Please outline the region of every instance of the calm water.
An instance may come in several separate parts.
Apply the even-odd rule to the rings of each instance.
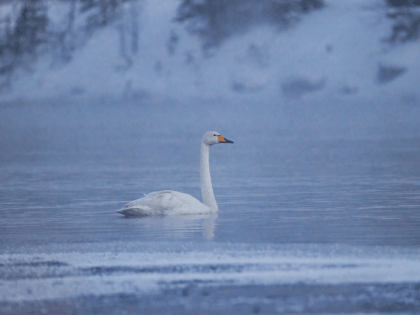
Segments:
[[[254,295],[255,301],[246,306],[239,299],[247,300],[255,287],[234,286],[228,290],[233,298],[217,308],[211,303],[197,304],[191,285],[195,278],[160,279],[161,283],[190,283],[186,286],[167,287],[157,293],[144,284],[146,294],[152,294],[150,310],[167,313],[169,305],[159,301],[165,296],[177,306],[174,312],[183,313],[187,308],[213,310],[246,308],[240,312],[339,312],[343,310],[331,308],[337,300],[336,292],[355,300],[370,289],[362,284],[364,277],[376,268],[372,261],[379,258],[379,266],[390,264],[397,269],[406,268],[412,273],[419,271],[420,225],[420,140],[416,133],[366,132],[378,128],[359,119],[346,126],[334,126],[334,117],[328,117],[317,126],[303,119],[298,123],[287,120],[282,109],[220,104],[211,101],[203,105],[157,104],[150,102],[139,104],[90,104],[75,101],[71,103],[4,104],[0,109],[0,172],[1,288],[4,313],[23,312],[29,308],[42,309],[36,302],[48,300],[60,301],[46,312],[59,313],[76,297],[79,302],[77,311],[84,312],[98,306],[102,313],[126,311],[126,301],[116,294],[124,293],[139,312],[142,295],[132,287],[126,288],[112,276],[139,274],[136,263],[122,269],[124,252],[140,255],[132,261],[143,261],[146,252],[153,256],[147,266],[171,264],[172,254],[166,252],[169,247],[185,253],[181,264],[188,264],[189,273],[195,274],[193,261],[199,256],[217,251],[216,274],[227,276],[208,289],[209,294],[196,293],[201,299],[210,294],[214,300],[222,286],[231,285],[238,270],[244,270],[239,279],[246,284],[259,279],[270,279],[267,270],[277,275],[288,270],[285,265],[299,266],[301,272],[288,282],[280,275],[277,281],[259,283],[269,292]],[[128,202],[152,191],[167,189],[182,191],[200,199],[199,172],[199,155],[201,136],[208,130],[215,130],[235,141],[235,145],[217,145],[211,149],[211,173],[220,213],[212,216],[149,217],[128,219],[114,212]],[[377,296],[367,299],[369,304],[347,304],[348,312],[381,311],[381,307],[401,302],[397,295],[388,293],[404,291],[403,297],[414,296],[415,302],[404,308],[390,308],[391,312],[420,311],[418,279],[389,272],[396,277],[383,284],[382,278],[388,271],[377,267],[385,272],[370,279]],[[87,284],[97,275],[108,276],[113,290],[97,293],[95,289],[69,294],[77,284],[64,282],[57,297],[45,279],[78,275]],[[296,299],[264,310],[263,302],[271,292],[287,291]],[[323,292],[330,300],[318,299],[313,308],[303,307],[315,292]],[[47,293],[32,297],[31,273]],[[75,261],[86,260],[90,251],[101,253],[90,266],[79,266]],[[360,280],[350,285],[346,276],[348,264],[356,266],[354,277]],[[248,268],[265,274],[245,282]],[[313,268],[328,270],[325,275],[308,276]],[[250,260],[244,264],[230,258],[249,254]],[[185,306],[178,303],[178,293],[191,298]],[[101,256],[109,254],[122,255],[121,259],[113,262]],[[253,260],[262,249],[268,259],[263,262]],[[303,261],[296,263],[296,250],[306,255]],[[334,278],[331,265],[338,266],[340,276]],[[67,257],[65,252],[80,252],[79,258]],[[318,261],[320,252],[334,262]],[[91,269],[101,267],[107,261],[113,270]],[[283,287],[295,282],[307,284],[303,287]],[[6,294],[11,285],[18,288],[14,295]],[[82,300],[90,294],[96,294],[99,300]],[[169,274],[178,276],[185,273],[175,268]],[[162,275],[169,273],[160,267],[153,272]],[[381,300],[380,306],[371,306],[374,299]],[[196,264],[202,265],[208,258],[200,258]],[[408,260],[393,263],[395,257]],[[46,271],[39,272],[40,266],[48,267]],[[279,262],[281,256],[292,260]],[[212,272],[208,280],[218,278]],[[361,266],[370,266],[366,273]],[[106,304],[100,296],[107,296]]]

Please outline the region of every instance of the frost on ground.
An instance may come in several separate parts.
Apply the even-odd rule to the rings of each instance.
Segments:
[[[387,307],[388,312],[420,310],[419,290],[420,276],[419,250],[415,249],[401,249],[390,247],[367,247],[308,245],[261,246],[257,245],[204,245],[159,243],[109,243],[102,244],[62,246],[62,252],[55,252],[47,248],[31,248],[27,254],[5,253],[0,256],[0,311],[5,314],[24,311],[28,309],[46,309],[53,313],[82,312],[91,308],[102,309],[104,314],[125,310],[128,304],[136,310],[164,312],[169,309],[182,314],[187,309],[206,309],[210,311],[231,310],[250,310],[307,312],[322,311],[379,311]]]
[[[369,253],[367,248],[360,248],[348,246],[287,245],[274,248],[251,246],[247,249],[233,249],[233,247],[212,245],[204,251],[191,245],[174,245],[163,250],[149,251],[144,244],[134,243],[115,251],[118,246],[112,243],[104,245],[114,251],[98,251],[98,247],[91,252],[86,252],[83,245],[76,251],[52,253],[4,254],[0,255],[1,275],[2,301],[14,301],[56,299],[90,295],[131,294],[149,292],[196,283],[201,283],[213,286],[228,285],[279,285],[303,283],[308,284],[332,284],[371,283],[383,284],[390,283],[413,283],[420,282],[420,275],[417,271],[420,267],[418,250],[403,251],[393,248],[376,248],[374,253]]]

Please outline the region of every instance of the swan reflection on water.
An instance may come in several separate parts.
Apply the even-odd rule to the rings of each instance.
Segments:
[[[138,223],[143,223],[148,226],[148,230],[151,229],[150,234],[163,234],[179,239],[190,237],[191,232],[192,233],[201,231],[202,235],[205,240],[212,240],[215,235],[216,222],[218,217],[218,213],[211,213],[209,214],[181,215],[169,215],[147,216],[125,216],[124,219],[135,220],[141,220],[139,221],[132,221]]]

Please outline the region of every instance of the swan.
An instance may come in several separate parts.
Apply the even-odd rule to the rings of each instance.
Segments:
[[[203,203],[192,196],[181,192],[166,190],[162,191],[152,192],[139,199],[133,201],[129,203],[122,209],[115,211],[126,216],[141,215],[139,216],[170,214],[176,215],[183,214],[200,214],[218,212],[218,206],[215,199],[210,176],[209,160],[210,146],[221,143],[235,143],[221,136],[218,132],[210,131],[205,133],[201,145],[201,166],[200,170],[201,188]]]

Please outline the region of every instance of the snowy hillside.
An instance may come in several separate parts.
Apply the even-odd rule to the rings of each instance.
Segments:
[[[418,88],[420,80],[420,41],[391,41],[394,19],[389,17],[392,11],[383,0],[326,0],[324,6],[299,15],[293,22],[282,28],[268,23],[258,23],[242,32],[235,32],[214,45],[207,45],[203,34],[191,32],[191,25],[176,19],[181,2],[170,0],[148,1],[128,2],[121,5],[118,12],[123,18],[117,18],[95,32],[82,36],[76,34],[75,45],[68,60],[58,62],[50,51],[39,55],[37,61],[31,64],[30,70],[22,68],[15,71],[11,79],[10,87],[1,91],[0,100],[41,99],[59,97],[91,97],[108,96],[113,98],[132,99],[162,97],[177,99],[201,97],[208,98],[247,99],[265,103],[358,102],[380,102],[403,103],[410,107],[420,102]],[[48,25],[57,24],[66,17],[69,2],[55,2],[48,6],[48,16],[56,18]],[[132,35],[133,27],[138,27],[138,34]]]

